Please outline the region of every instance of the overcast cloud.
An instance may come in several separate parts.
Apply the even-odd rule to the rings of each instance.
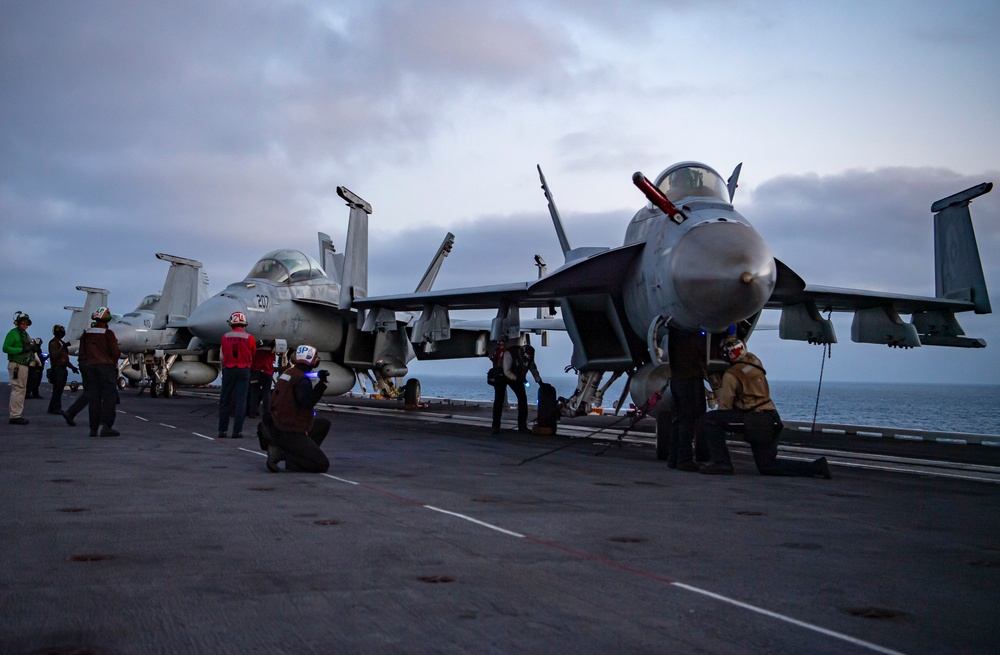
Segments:
[[[327,231],[342,248],[348,213],[334,188],[344,184],[372,203],[370,292],[411,291],[447,230],[458,239],[437,283],[439,288],[534,278],[534,253],[556,267],[562,259],[533,167],[542,164],[574,245],[620,245],[628,221],[644,200],[629,181],[635,169],[652,176],[677,160],[699,159],[727,175],[738,162],[745,162],[736,206],[767,238],[775,255],[811,283],[933,295],[931,202],[984,181],[999,182],[1000,7],[991,2],[640,2],[318,2],[1,2],[0,13],[0,197],[3,312],[31,312],[37,337],[69,319],[62,306],[82,303],[76,284],[109,288],[112,310],[124,313],[161,286],[167,269],[153,254],[164,252],[203,261],[215,292],[244,275],[264,252],[283,246],[316,253],[316,230]],[[1000,382],[994,350],[1000,346],[1000,319],[962,315],[965,331],[991,343],[986,351],[925,348],[910,353],[850,342],[850,318],[837,321],[839,343],[826,370],[831,379]],[[774,332],[755,337],[754,347],[778,379],[815,379],[820,349],[777,340]],[[1000,303],[1000,195],[996,191],[973,202],[973,219],[990,288]],[[553,371],[569,360],[564,343],[542,354]]]

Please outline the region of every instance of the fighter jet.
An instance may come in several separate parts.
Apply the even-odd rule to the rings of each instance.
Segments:
[[[358,375],[365,375],[384,396],[393,398],[403,395],[407,404],[419,403],[419,381],[411,378],[401,390],[393,380],[408,375],[407,363],[415,357],[404,326],[413,317],[398,317],[393,313],[369,316],[381,326],[378,333],[360,329],[359,315],[353,304],[367,295],[368,261],[368,217],[373,210],[368,203],[344,187],[338,187],[337,192],[350,208],[345,253],[337,253],[328,235],[319,232],[320,262],[299,250],[281,249],[267,253],[253,267],[243,281],[235,283],[198,306],[185,323],[188,330],[211,348],[211,361],[218,362],[218,344],[230,328],[227,322],[233,312],[243,312],[248,320],[247,331],[259,340],[276,342],[278,352],[293,350],[298,345],[308,342],[320,351],[321,362],[317,368],[329,372],[327,395],[338,395],[351,391]],[[418,292],[429,290],[444,258],[452,248],[455,235],[448,234],[417,287]]]
[[[648,201],[627,225],[623,246],[612,248],[572,248],[540,166],[538,172],[566,264],[539,280],[491,286],[372,297],[356,300],[353,306],[371,313],[418,310],[433,320],[438,329],[414,334],[416,340],[438,340],[435,351],[455,358],[486,355],[486,344],[468,339],[449,346],[450,310],[497,309],[488,336],[493,343],[502,335],[516,340],[524,330],[519,314],[520,307],[559,307],[573,347],[571,365],[580,375],[577,391],[566,406],[574,410],[598,398],[611,383],[599,387],[603,374],[628,375],[627,390],[640,407],[665,388],[669,375],[667,340],[671,329],[705,333],[712,363],[719,340],[734,329],[748,339],[763,309],[781,309],[779,337],[825,344],[837,341],[831,321],[820,312],[854,312],[853,341],[909,348],[924,345],[984,347],[985,341],[966,337],[954,316],[960,312],[991,313],[991,309],[968,207],[969,201],[993,189],[989,182],[934,203],[936,290],[934,298],[808,285],[774,255],[760,235],[733,205],[741,164],[726,181],[709,165],[686,161],[664,169],[652,182],[639,172],[632,180]],[[910,323],[901,321],[899,314],[912,314]]]
[[[119,365],[120,385],[146,383],[153,398],[161,394],[168,398],[173,396],[176,385],[201,385],[211,383],[218,375],[218,367],[205,361],[205,352],[183,327],[183,322],[196,306],[208,297],[208,278],[201,262],[157,252],[156,258],[170,263],[162,292],[145,296],[134,311],[116,317],[108,326],[116,335],[123,358]],[[108,290],[89,287],[76,287],[88,293],[84,311],[75,313],[71,318],[69,333],[79,338],[76,328],[82,333],[83,323],[97,307],[108,305]]]

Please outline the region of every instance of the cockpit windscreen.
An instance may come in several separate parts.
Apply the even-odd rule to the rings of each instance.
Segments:
[[[656,185],[667,197],[670,201],[676,203],[685,198],[696,197],[702,197],[715,199],[730,203],[727,185],[715,171],[707,167],[695,165],[683,165],[665,170],[656,181]]]
[[[160,294],[152,294],[144,297],[136,308],[136,311],[140,311],[144,310],[149,311],[155,311],[156,308],[160,300]]]
[[[324,270],[314,259],[299,251],[287,249],[273,251],[261,258],[246,277],[267,280],[277,283],[292,283],[326,276]]]

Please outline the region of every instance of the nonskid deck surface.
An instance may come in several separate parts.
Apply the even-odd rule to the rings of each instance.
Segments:
[[[0,653],[73,652],[389,653],[406,652],[550,653],[555,652],[937,652],[990,653],[1000,647],[995,611],[1000,595],[1000,485],[838,466],[833,480],[759,477],[747,455],[736,452],[737,476],[705,476],[668,469],[645,443],[615,445],[583,439],[540,458],[568,438],[536,437],[431,416],[339,406],[324,448],[333,463],[328,475],[268,473],[248,419],[243,441],[215,439],[215,397],[188,393],[171,399],[140,397],[125,391],[116,421],[119,438],[89,438],[83,413],[75,429],[45,412],[45,401],[27,401],[28,426],[1,425],[0,440],[5,526],[0,537]]]

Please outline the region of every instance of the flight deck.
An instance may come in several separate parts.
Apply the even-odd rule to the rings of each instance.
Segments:
[[[560,425],[560,435],[490,434],[487,408],[438,404],[406,413],[399,404],[340,398],[320,408],[334,425],[323,447],[332,462],[328,475],[269,473],[248,419],[243,440],[215,439],[216,395],[185,391],[170,399],[153,399],[122,391],[115,438],[89,438],[84,412],[73,427],[45,412],[46,401],[26,401],[27,426],[1,425],[5,528],[0,537],[0,653],[551,653],[555,652],[994,653],[1000,649],[1000,522],[999,448],[939,444],[937,448],[975,454],[938,463],[933,446],[911,459],[940,464],[959,475],[944,475],[894,464],[858,465],[854,454],[834,454],[827,443],[787,445],[782,456],[828,454],[834,479],[761,477],[744,449],[734,449],[735,476],[705,476],[668,469],[640,425],[622,440],[591,438],[586,433],[619,419],[598,416]]]

